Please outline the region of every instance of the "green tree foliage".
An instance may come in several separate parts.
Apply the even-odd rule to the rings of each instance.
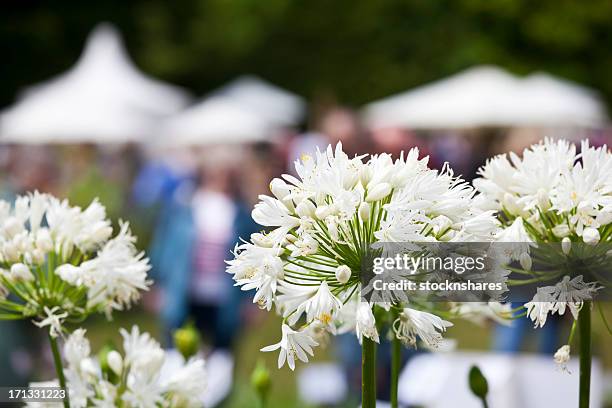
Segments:
[[[88,32],[97,21],[113,21],[123,31],[131,54],[141,69],[160,78],[183,85],[201,94],[240,74],[255,73],[309,98],[329,94],[344,102],[357,105],[451,74],[476,64],[497,64],[519,74],[542,70],[588,85],[601,91],[608,102],[612,102],[612,30],[612,1],[542,0],[536,2],[525,0],[241,0],[174,1],[41,2],[16,0],[4,4],[0,19],[0,46],[3,62],[0,66],[0,106],[11,103],[18,89],[64,71],[75,62]]]

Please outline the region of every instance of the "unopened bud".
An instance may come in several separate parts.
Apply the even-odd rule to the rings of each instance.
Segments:
[[[175,331],[173,336],[174,340],[175,346],[185,359],[186,360],[193,356],[198,352],[200,345],[200,337],[198,332],[192,323],[190,322]]]
[[[339,283],[344,284],[348,282],[350,278],[352,273],[350,268],[345,265],[341,265],[336,268],[335,275],[336,279]]]
[[[527,252],[524,252],[520,255],[519,260],[520,264],[523,269],[528,271],[531,270],[532,264],[532,260],[530,256]]]
[[[363,222],[368,222],[368,221],[370,217],[370,212],[371,208],[370,204],[366,202],[362,202],[360,205],[358,210],[359,216]]]
[[[12,265],[10,271],[12,279],[16,281],[34,281],[34,276],[30,270],[25,264],[21,263],[17,263]]]
[[[378,201],[384,198],[391,193],[392,187],[389,183],[379,183],[374,186],[368,193],[366,197],[366,202],[371,202]]]
[[[274,178],[270,183],[270,189],[274,196],[279,200],[283,201],[288,194],[290,193],[290,189],[289,185],[279,178]]]
[[[296,209],[296,213],[301,217],[312,217],[315,215],[316,209],[314,204],[309,199],[305,199],[297,205]]]
[[[107,362],[108,366],[117,376],[121,376],[122,375],[123,367],[123,358],[117,351],[113,350],[107,353]]]
[[[570,237],[564,237],[561,242],[561,246],[562,250],[565,255],[568,255],[571,249],[571,240],[568,238]]]
[[[594,228],[590,227],[584,229],[583,234],[582,233],[583,240],[586,244],[593,245],[597,244],[600,240],[600,235],[598,230]]]

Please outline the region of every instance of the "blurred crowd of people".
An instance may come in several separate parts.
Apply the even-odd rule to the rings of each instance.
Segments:
[[[386,152],[396,155],[413,147],[419,147],[421,156],[429,155],[429,166],[439,168],[448,161],[456,172],[470,181],[488,156],[506,151],[517,151],[546,135],[540,131],[487,129],[468,131],[445,131],[421,133],[395,128],[369,130],[364,128],[353,110],[335,106],[316,117],[304,132],[292,129],[268,143],[163,148],[154,146],[135,146],[56,145],[52,146],[14,145],[0,146],[1,186],[0,191],[3,198],[10,200],[17,194],[37,190],[68,198],[72,203],[85,206],[96,196],[105,205],[111,217],[129,219],[141,245],[150,257],[155,288],[145,300],[145,305],[159,314],[165,338],[169,342],[171,331],[190,320],[197,325],[210,348],[231,348],[241,324],[253,317],[254,306],[234,287],[230,276],[225,273],[226,263],[236,242],[262,229],[251,220],[250,211],[259,194],[267,194],[269,180],[286,172],[292,173],[294,160],[340,142],[348,154],[360,154]],[[358,344],[340,346],[340,358],[350,365]],[[511,351],[521,340],[519,335],[510,345],[507,333],[502,336],[506,341],[500,347]],[[0,356],[5,364],[27,361],[22,357]],[[605,134],[590,134],[590,139],[595,143],[604,142]],[[13,371],[27,372],[28,367],[13,367]]]

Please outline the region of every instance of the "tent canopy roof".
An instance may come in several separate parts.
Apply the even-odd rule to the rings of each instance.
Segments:
[[[169,118],[162,123],[158,136],[159,145],[205,145],[263,141],[269,138],[274,127],[258,115],[230,98],[219,96],[213,96]]]
[[[499,68],[491,66],[480,66],[465,71],[450,77],[367,105],[363,110],[367,122],[371,127],[390,126],[398,126],[414,128],[457,128],[487,126],[576,126],[585,127],[601,125],[606,119],[605,111],[602,103],[594,93],[586,88],[542,73],[531,75],[523,79],[515,76]]]
[[[42,84],[27,88],[16,105],[4,112],[0,119],[0,140],[5,141],[28,143],[71,142],[120,142],[137,140],[148,134],[159,118],[176,112],[187,105],[189,98],[188,93],[177,87],[165,84],[141,73],[129,59],[119,33],[112,25],[102,24],[94,29],[88,38],[85,49],[75,66],[67,72]]]
[[[253,75],[245,75],[239,77],[213,92],[213,95],[228,97],[259,115],[263,118],[279,125],[295,125],[300,123],[304,116],[306,108],[304,100],[300,97],[276,86]]]

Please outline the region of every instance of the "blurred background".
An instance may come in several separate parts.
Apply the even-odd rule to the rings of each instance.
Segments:
[[[512,150],[518,151],[544,137],[588,138],[594,146],[612,142],[609,111],[612,101],[612,1],[440,0],[333,1],[257,0],[56,2],[7,0],[0,7],[0,193],[4,200],[37,188],[85,206],[98,196],[114,220],[129,219],[143,249],[150,255],[155,286],[136,310],[116,316],[113,325],[125,327],[137,322],[170,348],[173,330],[189,321],[201,332],[212,369],[210,406],[249,407],[257,403],[250,376],[259,360],[269,368],[272,386],[269,396],[270,407],[358,406],[360,349],[353,338],[341,338],[316,352],[315,362],[295,371],[276,369],[276,355],[258,353],[261,347],[278,342],[279,323],[274,314],[260,311],[233,284],[223,265],[236,241],[260,229],[249,218],[258,194],[266,193],[271,178],[292,170],[292,163],[302,155],[341,141],[349,154],[387,152],[398,154],[417,145],[435,168],[449,161],[457,173],[470,181],[488,156]],[[552,353],[567,340],[569,321],[560,318],[535,334],[526,318],[509,328],[486,322],[460,322],[446,336],[457,340],[436,360],[424,350],[407,353],[400,398],[406,406],[479,406],[467,389],[467,368],[476,361],[488,377],[498,406],[576,406],[577,368],[569,375],[555,371]],[[49,352],[39,343],[36,329],[26,322],[0,322],[0,384],[17,385],[52,377]],[[594,406],[612,405],[612,351],[604,327],[595,326]],[[95,318],[87,323],[96,348],[119,339],[109,334],[105,321]],[[385,367],[381,365],[380,399],[385,399]]]

